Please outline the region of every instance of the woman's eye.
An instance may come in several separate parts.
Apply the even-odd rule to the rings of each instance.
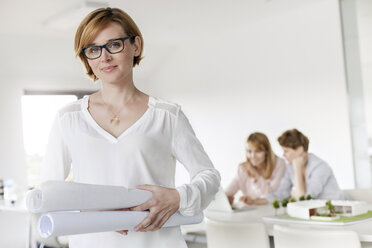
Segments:
[[[90,47],[89,49],[88,47],[88,52],[91,53],[98,53],[99,52],[99,48],[97,47]]]
[[[109,47],[112,48],[117,48],[121,46],[121,43],[119,42],[113,42],[109,44]]]

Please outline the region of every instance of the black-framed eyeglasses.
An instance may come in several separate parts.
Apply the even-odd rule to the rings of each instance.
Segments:
[[[116,39],[111,40],[105,44],[100,46],[101,45],[92,45],[82,48],[83,53],[86,58],[91,60],[99,58],[102,54],[102,49],[105,48],[109,53],[114,54],[121,52],[124,48],[124,42],[125,40],[133,38],[135,36],[126,36],[128,37],[124,37]]]

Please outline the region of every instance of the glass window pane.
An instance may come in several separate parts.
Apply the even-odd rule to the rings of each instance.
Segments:
[[[58,110],[70,102],[77,100],[76,95],[23,95],[22,100],[23,134],[27,168],[28,174],[28,182],[30,187],[37,185],[39,182],[40,173],[43,159],[48,139],[50,129]]]

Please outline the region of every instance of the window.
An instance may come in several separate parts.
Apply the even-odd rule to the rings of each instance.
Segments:
[[[28,180],[29,187],[35,187],[40,181],[40,174],[47,143],[50,130],[53,122],[58,110],[67,104],[76,100],[87,94],[91,94],[93,92],[35,92],[25,91],[25,93],[22,97],[22,106],[23,128],[24,143]]]

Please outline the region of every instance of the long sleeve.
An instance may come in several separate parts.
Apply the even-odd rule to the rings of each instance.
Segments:
[[[236,194],[236,193],[239,189],[239,171],[238,171],[231,182],[230,183],[226,189],[225,192],[227,195],[232,196]]]
[[[323,192],[325,187],[328,182],[329,179],[332,174],[332,172],[329,166],[325,164],[321,164],[317,166],[312,170],[311,175],[306,177],[306,195],[310,194],[313,198],[319,198],[320,194]]]
[[[293,184],[291,178],[292,177],[289,169],[287,168],[286,167],[284,175],[280,182],[278,189],[274,192],[267,195],[266,196],[267,200],[270,202],[271,202],[276,199],[281,200],[290,196],[290,194]]]
[[[68,176],[71,166],[71,157],[67,147],[64,141],[61,125],[61,119],[58,113],[53,124],[49,135],[46,153],[44,158],[42,171],[41,178],[42,181],[51,180],[64,180]]]
[[[220,176],[218,171],[214,167],[208,156],[205,152],[200,142],[197,138],[188,120],[181,110],[178,108],[173,137],[172,148],[172,152],[175,157],[186,169],[189,172],[191,180],[189,184],[185,184],[176,188],[180,195],[180,207],[179,211],[184,215],[194,215],[205,209],[214,197],[218,190],[220,185]]]
[[[306,195],[311,195],[313,198],[322,199],[343,200],[348,198],[339,187],[336,179],[334,175],[330,166],[324,161],[313,154],[310,153],[308,156],[308,162],[306,166]]]

